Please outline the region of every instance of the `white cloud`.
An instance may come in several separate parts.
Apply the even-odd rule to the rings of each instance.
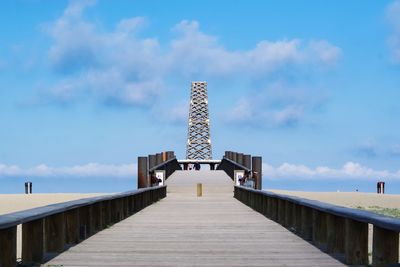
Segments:
[[[229,50],[220,43],[218,37],[201,32],[199,22],[183,20],[171,29],[175,35],[170,40],[162,44],[155,38],[142,37],[139,33],[147,23],[144,17],[123,18],[113,30],[105,29],[98,23],[89,21],[83,17],[85,9],[93,5],[95,1],[71,1],[61,17],[44,28],[53,41],[49,49],[49,58],[53,70],[62,76],[61,80],[51,86],[50,95],[55,102],[67,102],[87,96],[98,98],[105,102],[128,105],[153,104],[155,98],[159,97],[165,89],[168,77],[187,79],[195,75],[199,77],[227,77],[245,79],[256,77],[262,77],[287,66],[296,66],[313,65],[317,66],[334,64],[340,56],[340,49],[324,40],[308,41],[297,39],[291,39],[274,41],[262,40],[252,48],[247,50]],[[277,114],[277,117],[285,118],[288,114]]]
[[[0,163],[0,177],[5,176],[24,176],[47,177],[132,177],[136,175],[136,164],[122,164],[118,165],[112,164],[108,164],[90,163],[83,165],[77,165],[69,167],[51,167],[44,164],[39,165],[31,168],[22,168],[16,165],[8,165]]]
[[[389,37],[388,40],[388,44],[391,50],[392,58],[392,60],[396,63],[400,63],[400,0],[395,0],[397,1],[394,1],[387,7],[386,14],[388,21],[392,29],[392,33]]]
[[[354,162],[347,162],[342,167],[337,169],[324,166],[320,166],[315,168],[311,168],[304,165],[300,165],[285,163],[279,166],[275,167],[265,163],[263,165],[263,176],[273,179],[321,179],[366,179],[375,180],[380,178],[391,179],[400,179],[400,170],[393,172],[385,170],[375,170],[373,169]]]
[[[264,88],[251,93],[251,97],[246,96],[241,98],[230,112],[224,118],[230,123],[253,125],[259,127],[286,127],[294,126],[301,122],[305,116],[326,101],[325,93],[323,89],[318,89],[318,94],[314,89],[300,86],[292,85],[279,81],[270,84]]]

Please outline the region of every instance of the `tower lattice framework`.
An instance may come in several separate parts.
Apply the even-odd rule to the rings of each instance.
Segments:
[[[191,96],[189,112],[188,131],[188,135],[186,157],[188,159],[198,159],[196,160],[212,159],[211,139],[210,132],[210,126],[208,106],[207,82],[191,82]]]

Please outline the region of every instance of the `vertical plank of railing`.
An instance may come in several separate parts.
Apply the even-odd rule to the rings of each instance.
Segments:
[[[105,200],[107,201],[104,201],[102,206],[103,210],[103,220],[104,226],[105,228],[112,224],[111,209],[111,201],[109,200]]]
[[[274,221],[278,221],[278,217],[279,211],[278,213],[279,205],[279,199],[275,198],[272,198],[272,218]]]
[[[313,210],[313,242],[318,246],[326,246],[327,238],[327,226],[326,213],[317,210]]]
[[[281,223],[279,224],[284,225],[285,221],[286,207],[286,201],[281,199],[278,199],[278,223]]]
[[[292,221],[292,203],[289,201],[285,201],[285,217],[283,226],[290,228]]]
[[[347,264],[352,265],[368,265],[368,223],[359,222],[351,219],[345,218],[345,259]]]
[[[374,225],[373,228],[373,238],[372,261],[372,266],[376,267],[394,265],[392,266],[398,265],[399,257],[399,233],[390,230],[384,229]]]
[[[345,219],[341,217],[336,216],[332,214],[327,214],[327,249],[328,253],[344,253],[344,249],[345,223]]]
[[[80,236],[79,229],[79,209],[76,208],[65,212],[66,232],[66,244],[75,244],[79,243]]]
[[[122,198],[123,206],[123,210],[124,218],[127,218],[129,215],[129,204],[128,197],[124,197]]]
[[[103,211],[102,206],[102,202],[96,202],[98,203],[94,203],[92,209],[93,215],[92,215],[94,222],[94,233],[97,232],[101,231],[104,228],[103,223],[103,217],[102,213]]]
[[[90,236],[91,231],[90,228],[90,217],[89,210],[88,206],[83,206],[78,209],[79,215],[79,224],[80,240],[83,240]]]
[[[43,259],[44,251],[44,219],[40,219],[22,224],[22,261],[25,265],[29,265],[37,263],[41,263]]]
[[[134,198],[133,195],[130,195],[128,198],[129,211],[129,215],[135,214],[134,213],[134,200],[133,202]]]
[[[47,217],[45,219],[45,235],[44,233],[45,241],[45,252],[56,252],[58,253],[63,251],[66,243],[65,232],[66,232],[65,227],[65,213],[61,212]]]
[[[12,266],[12,267],[16,266],[16,232],[17,228],[16,226],[5,229],[1,229],[0,232],[0,266]]]
[[[313,213],[311,208],[304,206],[302,206],[301,209],[302,209],[301,214],[301,233],[302,235],[305,240],[312,240],[313,226]]]
[[[295,222],[294,227],[297,233],[301,235],[301,231],[302,227],[301,228],[302,222],[302,209],[301,205],[295,204],[294,207],[294,214]]]
[[[268,202],[269,200],[267,196],[266,195],[262,195],[263,206],[262,213],[264,216],[268,216]]]

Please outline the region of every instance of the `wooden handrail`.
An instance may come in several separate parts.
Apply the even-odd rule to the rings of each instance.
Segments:
[[[65,202],[3,215],[0,216],[0,267],[16,266],[16,229],[18,225],[22,225],[22,260],[23,264],[41,263],[45,256],[46,252],[54,252],[61,253],[66,247],[66,245],[73,245],[114,223],[118,222],[127,217],[161,199],[166,196],[166,186],[159,186],[120,193]]]
[[[368,265],[369,261],[368,252],[368,224],[373,224],[373,237],[372,266],[386,266],[392,264],[398,264],[399,260],[399,242],[400,220],[395,218],[377,214],[373,212],[343,207],[308,199],[280,194],[238,186],[235,186],[235,198],[271,219],[294,231],[301,236],[314,242],[318,246],[323,248],[329,253],[340,253],[344,254],[345,264],[356,265]]]

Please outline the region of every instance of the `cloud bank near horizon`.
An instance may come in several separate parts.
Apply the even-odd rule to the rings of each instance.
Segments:
[[[312,168],[305,165],[297,164],[284,163],[278,166],[273,166],[267,163],[263,163],[263,177],[271,179],[279,179],[288,180],[293,179],[302,180],[347,179],[361,179],[372,180],[381,179],[400,180],[400,170],[393,172],[386,170],[376,170],[363,165],[359,163],[348,161],[340,168],[332,168],[324,166],[320,166]],[[43,177],[88,177],[86,178],[95,177],[126,178],[136,177],[137,169],[137,164],[108,164],[90,163],[82,165],[78,165],[67,167],[51,167],[45,164],[41,164],[30,168],[23,168],[17,165],[0,164],[0,177],[16,177],[20,176]]]

